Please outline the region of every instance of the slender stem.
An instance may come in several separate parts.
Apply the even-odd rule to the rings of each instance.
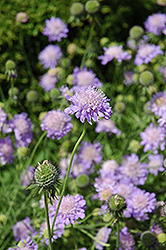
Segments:
[[[77,148],[84,136],[86,131],[86,121],[84,124],[84,127],[81,135],[77,141],[73,149],[69,165],[65,179],[61,193],[60,199],[57,207],[53,222],[52,227],[52,233],[53,235],[53,230],[56,219],[60,206],[65,190],[67,183],[71,168],[73,159]]]
[[[116,249],[119,250],[119,218],[116,223],[117,227],[117,234],[116,245]]]
[[[51,232],[49,219],[48,208],[48,204],[47,199],[46,190],[44,190],[44,197],[45,209],[45,213],[47,225],[48,234],[49,244],[49,249],[52,250],[53,250],[51,239]]]

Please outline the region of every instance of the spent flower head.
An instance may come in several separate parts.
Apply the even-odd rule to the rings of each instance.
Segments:
[[[74,114],[75,112],[76,117],[79,118],[83,124],[86,118],[90,125],[92,125],[91,119],[96,122],[100,119],[98,118],[104,117],[105,119],[109,119],[112,114],[113,113],[109,103],[110,99],[107,98],[103,92],[103,91],[94,87],[89,87],[85,88],[79,88],[73,96],[67,96],[67,99],[73,103],[69,107],[64,110],[68,114]]]

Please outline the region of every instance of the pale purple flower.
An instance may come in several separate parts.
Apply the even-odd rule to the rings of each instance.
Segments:
[[[141,132],[140,135],[142,139],[141,143],[139,144],[144,146],[144,152],[150,151],[154,151],[155,154],[156,152],[157,154],[159,147],[162,152],[165,148],[165,142],[166,144],[165,138],[166,132],[165,128],[158,126],[156,126],[152,123],[150,123],[149,127],[146,127],[144,131],[145,132]]]
[[[96,239],[102,242],[102,243],[106,243],[108,241],[110,233],[111,233],[112,229],[107,227],[102,227],[104,228],[99,229],[95,237],[95,239]],[[96,241],[95,242],[95,248],[99,250],[102,250],[104,247],[104,245],[102,245]]]
[[[87,69],[86,65],[83,69],[80,69],[77,67],[74,68],[72,76],[73,76],[74,80],[73,79],[73,84],[77,86],[75,87],[87,87],[89,86],[102,87],[102,84],[96,76],[96,74],[91,70],[87,70]]]
[[[166,6],[166,0],[157,0],[157,4],[161,6]]]
[[[123,177],[128,178],[133,184],[138,185],[144,185],[145,181],[146,181],[148,172],[147,167],[147,165],[148,164],[139,162],[139,156],[134,153],[133,153],[130,155],[125,156],[123,160],[122,165],[120,168],[121,173]]]
[[[69,132],[70,132],[73,126],[73,125],[71,122],[71,117],[63,112],[62,110],[58,109],[57,111],[55,110],[49,111],[44,118],[41,125],[42,130],[46,130],[47,132],[47,137],[54,139],[55,139],[55,135],[56,136],[58,140],[62,138],[64,136]]]
[[[148,165],[148,169],[150,173],[155,175],[156,176],[157,176],[159,171],[161,172],[165,171],[164,164],[164,162],[163,155],[159,154],[157,155],[148,155],[148,161],[149,159]]]
[[[135,187],[130,181],[129,179],[126,179],[122,177],[122,179],[118,182],[116,183],[117,189],[118,189],[117,194],[123,197],[125,200],[129,198],[131,195]]]
[[[135,72],[131,70],[128,70],[124,72],[124,84],[127,86],[129,86],[133,84],[134,82],[135,84],[135,81],[134,76]]]
[[[34,173],[35,168],[31,166],[30,165],[28,169],[25,173],[25,170],[22,172],[20,180],[22,181],[22,184],[20,185],[27,186],[31,184],[29,183],[31,183],[33,179]]]
[[[148,102],[148,109],[150,109],[155,115],[162,116],[163,112],[166,112],[166,91],[162,92],[159,92],[155,94],[154,95],[152,98],[152,100]]]
[[[128,38],[127,41],[127,45],[130,49],[135,50],[137,49],[137,45],[135,39]]]
[[[13,119],[9,121],[9,123],[10,127],[14,130],[16,141],[16,147],[26,147],[31,143],[32,139],[32,124],[30,118],[27,118],[28,115],[24,112],[20,114],[16,114],[13,118]]]
[[[84,219],[85,217],[85,206],[86,202],[83,196],[78,194],[77,194],[74,196],[68,194],[65,196],[63,196],[62,200],[58,213],[58,217],[65,225],[74,224],[76,223],[79,218]],[[59,200],[56,200],[53,206],[51,207],[50,208],[51,213],[49,214],[53,217],[54,217],[57,207]]]
[[[34,229],[31,225],[30,222],[30,218],[28,217],[27,216],[24,220],[20,221],[19,221],[12,227],[13,231],[13,234],[16,241],[21,241],[19,240],[27,239],[29,235],[32,235],[30,234],[34,233]]]
[[[13,152],[14,154],[13,145],[12,147],[12,142],[9,136],[5,138],[0,140],[0,156],[1,164],[4,165],[7,163],[13,163],[14,157]]]
[[[95,129],[95,132],[99,133],[103,131],[107,133],[119,135],[121,134],[121,132],[116,126],[115,122],[110,119],[106,120],[107,119],[100,119],[97,123],[97,125]]]
[[[110,46],[109,48],[105,47],[103,48],[104,52],[104,55],[99,56],[98,59],[102,60],[101,64],[105,65],[110,61],[111,61],[115,58],[118,62],[122,62],[122,60],[127,60],[131,58],[132,57],[128,52],[124,52],[123,50],[123,46],[121,45],[117,46]]]
[[[53,235],[51,239],[52,242],[57,239],[60,238],[64,234],[65,230],[64,231],[65,227],[65,226],[62,220],[61,221],[59,217],[57,217],[55,222],[53,231]],[[47,230],[47,224],[46,220],[41,224],[40,228],[40,232],[39,233],[42,238],[43,236],[42,242],[45,242],[46,245],[49,245],[49,239],[45,237],[47,236],[45,235],[49,234],[47,232],[48,228]],[[50,227],[52,228],[53,219],[54,219],[52,215],[49,212]]]
[[[26,240],[21,240],[21,244],[19,243],[20,246],[16,245],[16,247],[12,248],[8,248],[8,250],[38,250],[38,244],[35,244],[29,236]]]
[[[124,210],[124,216],[128,218],[132,216],[137,220],[139,221],[143,221],[148,219],[148,213],[152,213],[155,208],[156,201],[155,194],[156,193],[150,193],[145,191],[138,188],[135,188],[132,193],[129,199],[126,199],[127,210]]]
[[[46,48],[39,53],[39,57],[38,57],[40,61],[44,68],[44,69],[53,68],[56,66],[59,60],[62,56],[61,48],[57,45],[48,45]]]
[[[26,23],[29,17],[28,16],[25,12],[20,12],[16,14],[16,20],[21,23]]]
[[[56,83],[58,80],[56,76],[51,76],[51,75],[47,73],[45,74],[40,78],[39,85],[47,92],[48,92],[53,89],[55,88],[56,84]]]
[[[163,30],[166,29],[166,14],[158,13],[148,16],[147,20],[144,23],[145,27],[147,31],[152,33],[156,35],[160,35]]]
[[[159,126],[166,128],[166,111],[165,109],[162,113],[161,117],[159,118],[157,122],[158,122]]]
[[[60,42],[62,38],[66,38],[67,36],[68,31],[69,31],[66,24],[59,18],[55,18],[53,15],[50,19],[51,20],[47,19],[45,20],[46,24],[43,31],[43,35],[44,35],[48,36],[49,42],[58,40],[56,41]]]
[[[115,160],[111,159],[113,160],[108,160],[104,162],[101,166],[101,169],[99,171],[101,177],[103,178],[108,177],[113,177],[111,176],[116,175],[116,177],[118,173],[118,169],[119,165],[118,164]]]
[[[5,123],[6,125],[7,119],[7,115],[1,107],[0,108],[0,132],[3,127]]]
[[[61,92],[62,96],[66,98],[68,96],[72,96],[74,92],[72,87],[70,90],[68,87],[63,85],[63,86],[60,87],[59,90]]]
[[[151,229],[150,231],[154,233],[155,235],[156,236],[157,236],[162,233],[164,233],[162,229],[159,225],[155,224]]]
[[[84,123],[84,122],[87,117],[87,121],[92,125],[91,119],[96,122],[100,119],[98,118],[104,117],[105,119],[109,119],[112,114],[113,113],[109,103],[110,99],[107,98],[103,92],[103,91],[94,87],[90,87],[86,88],[81,88],[77,90],[75,94],[71,97],[72,96],[67,96],[67,99],[73,103],[67,108],[65,110],[66,113],[74,114],[75,113],[76,117],[79,118],[82,123]]]
[[[135,248],[135,242],[133,237],[130,233],[127,227],[126,226],[122,228],[120,232],[120,248],[118,249],[123,250],[134,250]]]
[[[152,44],[140,44],[138,48],[138,50],[134,61],[135,65],[147,64],[154,58],[158,55],[162,55],[165,53],[160,49],[162,48],[158,45],[159,46]]]
[[[161,74],[163,77],[165,84],[166,82],[166,66],[164,65],[160,67],[159,66],[158,70]]]
[[[79,160],[85,167],[85,169],[89,169],[93,164],[99,164],[102,160],[101,149],[102,151],[103,146],[98,142],[94,143],[82,142],[80,149],[78,153]]]

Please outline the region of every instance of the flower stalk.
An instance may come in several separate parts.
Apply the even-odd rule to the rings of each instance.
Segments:
[[[51,232],[49,219],[48,208],[48,201],[46,191],[44,188],[44,199],[45,209],[45,213],[47,225],[48,234],[49,244],[49,250],[53,250],[53,248],[51,240]]]

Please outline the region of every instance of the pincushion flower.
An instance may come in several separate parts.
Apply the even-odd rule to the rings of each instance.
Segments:
[[[160,49],[162,48],[158,45],[159,46],[152,44],[144,44],[144,43],[139,45],[137,53],[134,61],[135,65],[147,64],[154,58],[158,55],[162,55],[165,53]]]
[[[19,221],[12,227],[13,231],[13,234],[16,241],[18,241],[28,238],[29,235],[34,232],[34,228],[31,226],[30,222],[30,218],[28,217],[27,216],[24,220],[20,221]]]
[[[32,139],[32,124],[30,118],[27,118],[28,115],[24,112],[20,114],[16,114],[13,118],[13,119],[9,121],[9,123],[10,127],[14,130],[16,141],[16,147],[26,147],[31,143]]]
[[[102,84],[96,76],[96,74],[91,70],[87,70],[87,67],[82,68],[84,69],[80,69],[77,67],[75,67],[72,75],[74,79],[72,83],[78,87],[87,87],[89,86],[102,87]]]
[[[108,160],[104,162],[101,166],[101,169],[99,171],[100,175],[102,175],[100,176],[104,178],[107,177],[111,177],[116,173],[117,176],[118,167],[119,167],[118,163],[114,160],[112,159],[113,160]]]
[[[127,227],[125,225],[125,227],[121,229],[120,234],[120,248],[118,249],[123,250],[134,250],[135,248],[135,242],[133,237],[130,233]]]
[[[131,217],[132,214],[134,218],[139,221],[143,221],[148,219],[148,213],[152,213],[155,208],[156,201],[155,194],[156,193],[150,193],[145,191],[138,188],[135,188],[132,193],[129,199],[126,200],[127,210],[124,210],[124,216],[128,218]]]
[[[113,113],[109,103],[110,99],[107,98],[103,92],[103,91],[94,87],[90,87],[86,88],[79,88],[73,96],[67,96],[67,99],[73,103],[69,107],[64,110],[68,114],[72,114],[76,113],[76,117],[79,118],[83,124],[86,118],[90,125],[92,125],[91,119],[96,122],[100,119],[98,118],[104,117],[105,119],[109,119],[112,114]]]
[[[43,31],[43,35],[48,36],[49,42],[58,40],[56,41],[60,42],[62,38],[66,38],[67,36],[68,31],[69,31],[66,24],[59,18],[55,18],[53,15],[50,19],[51,20],[47,19],[46,20],[45,22],[46,24]]]
[[[63,110],[58,109],[57,111],[55,110],[49,111],[44,118],[41,125],[42,130],[46,130],[47,132],[47,137],[54,139],[55,139],[55,135],[59,141],[59,139],[60,139],[68,133],[72,129],[73,125],[71,122],[71,117],[62,111]]]
[[[84,219],[85,215],[85,206],[86,202],[82,195],[77,194],[74,196],[67,194],[69,195],[63,196],[61,204],[59,209],[57,218],[59,218],[65,225],[74,224],[79,218]],[[51,213],[49,214],[53,217],[54,217],[57,207],[59,200],[55,200],[55,202],[53,206],[51,207],[50,208]]]
[[[35,169],[31,166],[30,165],[26,173],[25,171],[22,172],[20,180],[22,181],[22,184],[20,185],[26,186],[30,185],[31,181],[32,183],[34,171]]]
[[[131,70],[128,70],[124,72],[124,84],[127,86],[129,86],[135,83],[136,81],[134,78],[135,72]]]
[[[95,237],[95,239],[96,239],[102,242],[102,243],[106,243],[108,240],[110,234],[112,230],[111,228],[104,227],[100,229],[99,229]],[[97,242],[95,242],[95,248],[99,250],[101,250],[105,247],[104,246]]]
[[[159,171],[163,172],[165,170],[164,166],[164,162],[163,155],[157,154],[159,155],[148,155],[148,160],[149,160],[148,164],[148,168],[149,172],[155,175],[156,177]]]
[[[8,248],[8,250],[38,250],[38,244],[35,244],[29,236],[26,240],[22,240],[21,243],[19,241],[19,245],[20,246],[16,245],[16,248]]]
[[[96,132],[99,133],[103,131],[106,133],[114,134],[119,135],[121,134],[121,132],[116,126],[115,122],[110,119],[108,120],[104,119],[100,119],[97,123],[97,125],[95,129]]]
[[[109,48],[105,47],[103,48],[104,52],[104,55],[99,56],[98,59],[102,60],[101,64],[105,65],[110,61],[111,61],[115,58],[118,62],[122,62],[122,60],[127,60],[131,58],[132,57],[128,52],[124,52],[123,50],[123,46],[121,45],[117,46],[110,46]]]
[[[161,91],[155,94],[154,95],[152,98],[152,100],[148,102],[148,109],[150,109],[155,115],[162,116],[165,111],[166,113],[166,91],[162,92]]]
[[[48,92],[53,89],[55,88],[56,84],[56,83],[58,80],[56,76],[54,75],[53,77],[49,72],[45,74],[40,78],[39,85],[47,92]]]
[[[7,163],[13,163],[14,157],[13,152],[14,154],[14,148],[13,150],[12,142],[9,136],[5,138],[0,140],[0,156],[1,164],[4,165]]]
[[[45,49],[40,52],[38,57],[40,61],[44,68],[44,69],[53,68],[56,66],[59,60],[62,56],[61,48],[57,45],[48,45]]]
[[[21,23],[26,23],[28,20],[29,16],[24,12],[20,12],[16,14],[16,20]]]
[[[162,31],[166,30],[166,14],[159,13],[155,13],[157,14],[150,15],[147,19],[144,24],[147,31],[152,33],[156,35],[160,35]]]
[[[0,132],[3,127],[5,123],[6,125],[7,119],[7,115],[1,107],[0,108]]]
[[[158,120],[157,123],[158,121],[159,126],[166,128],[166,110],[164,111],[163,112],[161,116]]]
[[[149,127],[146,127],[144,132],[141,132],[140,135],[142,139],[143,140],[139,143],[144,146],[144,152],[150,151],[154,151],[154,153],[156,153],[158,152],[158,148],[163,151],[165,148],[166,141],[165,140],[165,128],[158,126],[156,126],[152,123],[150,123]]]

